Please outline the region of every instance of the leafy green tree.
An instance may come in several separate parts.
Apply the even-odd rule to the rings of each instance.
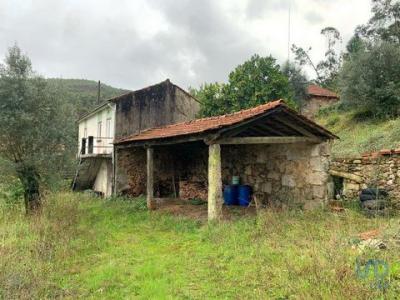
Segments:
[[[372,0],[373,7],[372,8],[372,16],[367,24],[359,26],[356,30],[357,33],[362,36],[366,39],[373,45],[375,40],[380,40],[397,44],[400,44],[400,0]]]
[[[54,88],[49,88],[45,80],[33,71],[30,59],[22,53],[18,47],[14,46],[9,49],[4,61],[0,66],[0,155],[21,182],[24,190],[25,206],[28,213],[39,207],[42,193],[42,185],[58,175],[71,156],[73,141],[72,129],[73,124],[70,119],[71,113],[70,107],[63,105],[64,100],[60,91]]]
[[[396,116],[400,115],[400,47],[395,44],[387,42],[381,42],[374,45],[371,49],[358,52],[352,55],[345,61],[340,76],[340,83],[342,99],[349,104],[354,106],[361,110],[370,112],[374,117],[384,118]]]
[[[262,57],[258,55],[253,55],[249,60],[238,66],[230,73],[228,83],[224,84],[214,83],[202,85],[199,90],[192,90],[192,94],[202,102],[201,111],[201,116],[211,116],[229,113],[256,106],[271,101],[279,99],[285,99],[290,105],[295,106],[292,99],[293,95],[289,83],[288,78],[281,72],[280,67],[272,56]]]
[[[190,89],[191,94],[197,99],[201,102],[201,107],[199,112],[200,116],[204,116],[221,115],[231,111],[232,105],[225,96],[224,91],[225,93],[226,85],[216,82],[214,83],[205,83],[201,85],[199,89]]]
[[[366,44],[364,40],[360,37],[358,33],[356,33],[352,36],[354,37],[351,37],[346,46],[346,51],[348,51],[344,54],[344,58],[346,59],[351,55],[359,53],[361,51],[365,51],[366,49]]]
[[[307,86],[309,85],[309,81],[306,75],[301,68],[301,67],[293,63],[287,61],[282,67],[282,73],[288,78],[289,82],[289,86],[293,94],[293,99],[297,106],[300,107],[302,106],[307,96]]]
[[[235,111],[256,106],[271,101],[281,99],[285,99],[288,101],[292,101],[292,96],[289,85],[288,78],[281,72],[280,67],[272,56],[264,57],[257,55],[253,55],[249,60],[236,67],[234,71],[229,74],[229,79],[227,87],[226,96],[231,102],[234,110]]]

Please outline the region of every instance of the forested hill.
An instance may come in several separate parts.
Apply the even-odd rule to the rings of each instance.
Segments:
[[[64,96],[65,94],[66,101],[70,102],[76,109],[77,117],[89,111],[94,108],[97,104],[97,97],[98,83],[97,81],[82,79],[73,79],[51,78],[46,79],[50,85],[56,86],[62,90]],[[100,94],[100,100],[103,101],[110,98],[120,95],[127,92],[127,90],[117,88],[101,83]]]

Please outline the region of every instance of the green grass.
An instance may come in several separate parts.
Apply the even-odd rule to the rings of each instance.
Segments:
[[[383,120],[374,120],[368,116],[358,116],[355,111],[336,110],[332,109],[320,114],[316,121],[327,128],[340,137],[340,140],[335,141],[332,150],[335,157],[349,157],[358,156],[366,152],[377,151],[384,149],[395,149],[400,148],[400,118],[382,121]]]
[[[341,214],[335,214],[325,211],[304,212],[300,211],[274,212],[265,212],[258,217],[248,217],[212,225],[197,221],[155,212],[150,213],[143,209],[143,198],[132,201],[95,199],[88,195],[63,193],[48,196],[41,215],[26,217],[19,206],[1,206],[0,235],[0,299],[30,299],[63,297],[73,299],[81,298],[118,299],[319,299],[361,299],[394,298],[400,292],[400,279],[399,248],[393,247],[375,252],[359,252],[353,245],[358,233],[377,228],[390,232],[399,232],[399,218],[381,218],[369,219],[353,209]],[[357,258],[383,258],[390,266],[389,288],[385,291],[371,287],[369,282],[358,279],[355,274],[355,263]]]

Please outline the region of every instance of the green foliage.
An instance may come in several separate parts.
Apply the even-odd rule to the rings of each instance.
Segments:
[[[13,165],[14,173],[20,180],[24,188],[26,204],[38,202],[40,193],[39,182],[47,178],[54,177],[54,173],[58,174],[67,162],[67,158],[72,154],[73,124],[70,119],[69,106],[63,106],[63,95],[59,90],[49,87],[44,79],[36,74],[33,70],[29,58],[23,55],[19,47],[15,46],[10,48],[0,69],[0,156]]]
[[[253,107],[274,100],[283,99],[292,100],[292,95],[289,86],[288,80],[285,75],[281,72],[280,67],[272,56],[265,57],[261,57],[258,55],[253,55],[249,60],[236,67],[234,71],[229,74],[229,79],[227,87],[226,96],[232,102],[233,110],[237,111],[243,109]]]
[[[359,26],[355,32],[362,36],[372,44],[374,44],[377,40],[381,40],[399,45],[400,43],[400,0],[372,0],[372,16],[367,24]]]
[[[307,86],[309,85],[309,81],[306,75],[301,68],[301,67],[293,63],[289,63],[288,60],[282,67],[282,71],[289,80],[289,87],[293,94],[293,100],[298,108],[303,105],[304,101],[307,97]]]
[[[306,51],[304,48],[294,45],[293,44],[291,49],[295,56],[296,62],[301,66],[310,66],[314,71],[316,76],[315,80],[317,84],[322,86],[333,90],[337,90],[337,79],[342,62],[342,53],[338,49],[339,44],[342,42],[340,33],[336,28],[332,27],[326,27],[321,30],[321,34],[326,38],[328,45],[327,49],[324,55],[326,57],[318,63],[314,63],[309,53],[312,49],[310,46]]]
[[[289,105],[294,106],[293,97],[287,77],[281,72],[280,67],[272,56],[262,57],[258,55],[253,55],[249,60],[238,66],[230,73],[228,83],[224,84],[214,83],[202,85],[199,90],[192,89],[192,94],[200,100],[202,104],[200,116],[211,116],[234,112],[244,109],[249,108],[275,100],[282,99],[286,100]]]
[[[201,102],[201,105],[199,115],[203,117],[207,116],[220,115],[227,113],[232,111],[232,107],[231,102],[225,95],[226,85],[215,82],[216,83],[206,83],[200,86],[199,90],[193,89],[190,90],[191,94]]]
[[[340,77],[341,94],[344,101],[352,105],[358,109],[371,112],[375,117],[384,118],[396,116],[400,114],[400,46],[386,42],[382,42],[375,45],[368,51],[360,51],[350,56],[346,61],[343,66]]]
[[[398,294],[400,267],[398,260],[398,246],[391,246],[386,250],[373,253],[366,250],[361,252],[353,248],[359,233],[374,229],[387,229],[394,234],[399,230],[399,218],[377,218],[372,220],[352,210],[347,210],[339,215],[324,211],[267,211],[256,217],[243,217],[234,221],[215,225],[156,212],[137,211],[132,209],[133,201],[108,201],[90,197],[84,194],[67,194],[50,194],[41,215],[26,218],[23,213],[13,210],[0,211],[0,299],[50,299],[57,298],[124,299],[128,298],[149,299],[289,299],[293,298],[310,299],[331,299],[333,294],[336,299],[395,299]],[[390,287],[384,292],[355,277],[355,265],[357,258],[382,259],[388,263],[390,270]]]
[[[371,117],[362,117],[361,113],[343,104],[329,110],[323,110],[317,117],[316,121],[340,137],[340,139],[334,141],[332,151],[333,156],[338,157],[351,157],[358,156],[366,152],[377,151],[384,149],[398,149],[400,142],[400,118],[385,120],[377,120]]]
[[[97,105],[97,82],[87,80],[67,79],[46,79],[38,75],[33,71],[30,59],[22,53],[19,47],[15,46],[10,48],[4,62],[0,67],[0,175],[11,175],[18,176],[25,185],[25,190],[33,193],[33,189],[39,189],[38,183],[47,188],[59,187],[60,180],[65,174],[72,174],[75,167],[75,157],[77,146],[77,130],[76,121],[80,115],[87,112]],[[101,84],[101,100],[121,94],[125,91]]]
[[[17,178],[10,176],[8,177],[3,177],[1,178],[0,189],[0,199],[3,199],[3,203],[8,206],[20,205],[22,202],[24,191],[21,183]]]
[[[65,101],[70,104],[74,108],[75,114],[74,121],[78,120],[78,117],[88,112],[98,105],[98,84],[96,81],[81,79],[73,79],[51,78],[47,78],[46,81],[49,86],[53,86],[62,89],[65,96]],[[127,92],[127,90],[115,88],[105,84],[101,82],[100,89],[100,102],[122,94]]]

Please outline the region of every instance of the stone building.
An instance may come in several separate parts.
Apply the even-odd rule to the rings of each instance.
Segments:
[[[316,113],[322,108],[333,104],[339,101],[339,96],[335,93],[327,89],[321,87],[317,85],[312,84],[307,87],[307,97],[304,101],[304,103],[301,109],[301,113],[305,116],[309,118],[313,119]]]
[[[269,203],[290,201],[302,204],[306,209],[321,205],[333,195],[329,172],[330,141],[337,136],[287,107],[283,101],[275,101],[250,109],[227,115],[201,119],[143,130],[115,140],[116,155],[115,192],[133,195],[147,194],[148,208],[154,208],[155,204],[154,197],[174,197],[179,198],[200,197],[208,201],[209,219],[220,218],[222,203],[222,185],[230,182],[233,175],[240,176],[242,183],[250,185],[259,201]],[[196,193],[188,193],[189,190]]]
[[[79,146],[78,153],[79,163],[73,185],[73,190],[80,190],[91,189],[105,196],[111,196],[114,185],[114,178],[115,168],[114,157],[115,149],[113,143],[113,139],[139,133],[146,129],[185,121],[193,120],[200,109],[198,101],[185,91],[167,79],[163,82],[110,99],[79,119]]]

